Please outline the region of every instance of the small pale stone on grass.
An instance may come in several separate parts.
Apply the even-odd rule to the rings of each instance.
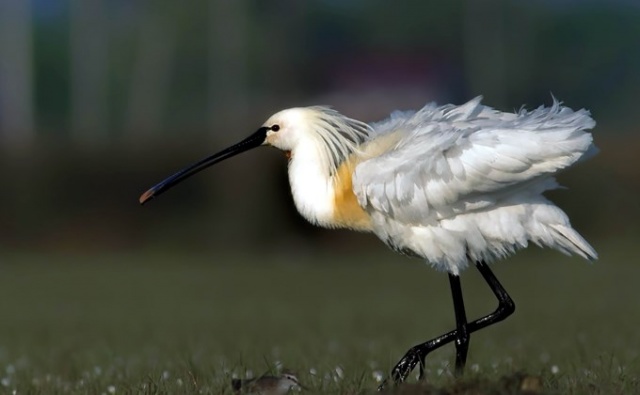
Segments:
[[[542,381],[540,377],[534,376],[527,376],[522,379],[520,387],[521,391],[525,391],[529,393],[538,393],[542,391]]]

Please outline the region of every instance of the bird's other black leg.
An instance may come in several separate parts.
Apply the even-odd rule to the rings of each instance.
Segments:
[[[419,362],[421,377],[424,371],[424,363],[428,354],[446,344],[456,340],[456,372],[463,369],[467,353],[470,334],[491,325],[503,320],[514,312],[516,305],[485,262],[480,261],[476,263],[476,267],[498,300],[498,308],[493,312],[472,322],[461,324],[466,321],[459,278],[450,274],[450,281],[456,314],[457,325],[456,329],[421,344],[412,347],[394,367],[391,374],[393,381],[398,384],[404,381]],[[386,379],[377,389],[382,390],[386,385]]]
[[[485,262],[480,261],[475,264],[477,268],[498,300],[499,304],[497,309],[492,313],[473,322],[470,331],[473,332],[506,319],[509,316],[515,311],[515,304],[511,298]]]

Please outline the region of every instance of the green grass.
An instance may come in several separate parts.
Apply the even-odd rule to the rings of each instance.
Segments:
[[[72,393],[230,393],[230,376],[259,375],[283,366],[300,372],[300,380],[316,393],[369,393],[377,386],[375,375],[385,374],[409,347],[453,328],[453,314],[447,278],[419,262],[379,249],[374,255],[355,254],[347,257],[338,254],[277,256],[160,254],[156,253],[89,255],[2,254],[0,266],[0,393],[37,394]],[[632,242],[600,246],[601,259],[593,265],[552,252],[532,250],[492,267],[517,304],[516,314],[504,322],[472,335],[466,378],[461,383],[451,379],[452,345],[435,352],[427,362],[429,385],[446,393],[512,393],[506,383],[521,372],[540,378],[545,394],[589,393],[610,394],[640,393],[640,330],[640,265]],[[475,270],[467,270],[462,279],[470,318],[490,312],[496,306],[493,298]],[[423,386],[411,393],[432,393]]]

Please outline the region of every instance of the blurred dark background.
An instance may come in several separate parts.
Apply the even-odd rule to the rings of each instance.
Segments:
[[[638,99],[640,95],[640,3],[634,0],[475,0],[390,2],[379,0],[256,1],[2,0],[0,10],[0,251],[78,252],[125,251],[252,251],[260,253],[321,250],[358,251],[378,243],[374,237],[312,228],[296,215],[289,195],[285,158],[272,149],[256,150],[212,168],[142,208],[136,198],[149,187],[189,163],[225,147],[254,131],[271,114],[285,107],[328,103],[343,113],[367,121],[376,121],[396,109],[415,109],[430,101],[462,103],[482,93],[486,104],[509,111],[551,103],[553,95],[572,108],[589,108],[598,124],[594,132],[600,155],[559,177],[570,190],[550,193],[594,246],[623,237],[634,239],[639,233],[640,147]]]

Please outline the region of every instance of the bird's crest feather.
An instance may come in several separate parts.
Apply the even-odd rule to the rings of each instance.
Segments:
[[[358,146],[368,138],[372,129],[368,124],[345,116],[333,109],[327,106],[313,106],[307,108],[312,114],[311,124],[311,129],[320,142],[319,146],[322,152],[323,161],[325,160],[330,169],[330,172],[333,176],[342,162],[349,158],[350,155],[358,152]]]

